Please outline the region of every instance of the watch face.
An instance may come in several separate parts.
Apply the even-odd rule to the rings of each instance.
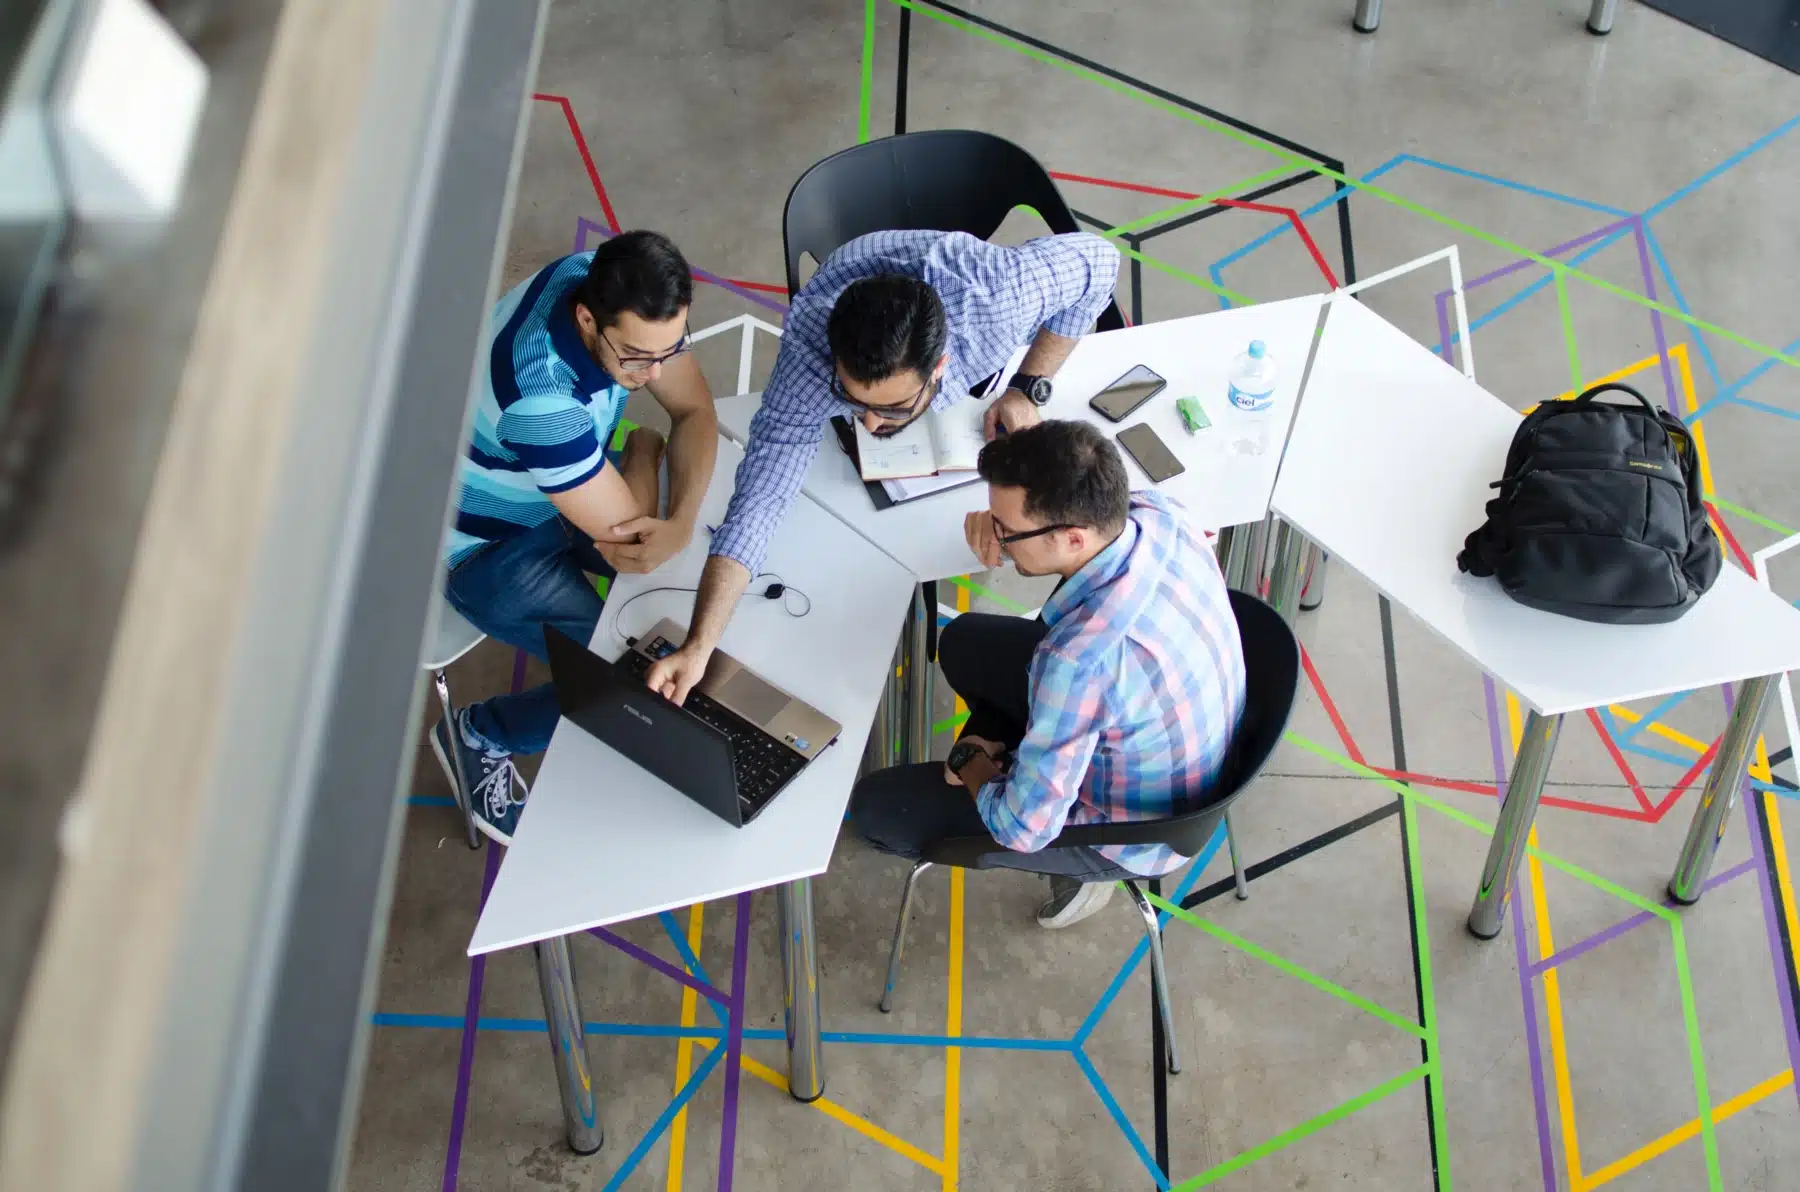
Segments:
[[[1031,380],[1027,394],[1034,403],[1040,406],[1047,404],[1052,395],[1051,381],[1042,377]]]

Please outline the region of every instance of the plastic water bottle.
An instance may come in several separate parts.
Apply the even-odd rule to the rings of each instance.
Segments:
[[[1255,340],[1234,360],[1229,375],[1229,401],[1234,408],[1232,452],[1243,455],[1259,455],[1267,450],[1272,432],[1274,394],[1277,380],[1277,368],[1263,341]]]

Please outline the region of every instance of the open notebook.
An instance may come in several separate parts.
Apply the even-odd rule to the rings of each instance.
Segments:
[[[983,418],[989,402],[974,398],[943,410],[934,410],[898,434],[884,439],[870,434],[858,423],[840,416],[832,421],[842,447],[852,457],[878,509],[941,491],[980,482],[975,470],[984,439]]]
[[[871,434],[858,419],[853,422],[860,473],[864,481],[886,481],[924,478],[947,472],[971,472],[976,469],[979,453],[984,444],[983,418],[988,402],[971,399],[941,410],[932,410],[897,434],[885,438]]]

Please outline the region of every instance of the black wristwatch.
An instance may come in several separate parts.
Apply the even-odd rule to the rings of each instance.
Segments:
[[[946,766],[951,772],[960,776],[960,771],[979,755],[986,756],[986,750],[974,740],[963,739],[958,741],[951,749],[946,760]]]
[[[1045,377],[1021,373],[1013,375],[1007,387],[1021,391],[1038,407],[1044,407],[1051,399],[1053,390],[1051,381]]]

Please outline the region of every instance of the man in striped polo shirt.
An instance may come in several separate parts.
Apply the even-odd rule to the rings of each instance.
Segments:
[[[693,291],[689,266],[673,243],[654,231],[632,231],[615,236],[597,250],[555,260],[502,297],[490,318],[490,338],[461,472],[455,516],[446,539],[446,596],[455,609],[486,634],[544,660],[546,623],[584,643],[592,638],[603,604],[586,573],[649,572],[687,544],[712,471],[718,434],[711,392],[690,350],[687,321]],[[453,756],[459,752],[477,825],[490,837],[508,844],[527,790],[511,757],[545,750],[560,715],[553,688],[547,683],[520,694],[495,697],[461,710],[453,727],[440,720],[430,735],[434,752],[456,790]],[[669,415],[669,510],[659,510],[659,471],[666,444],[655,431],[636,428],[618,455],[608,453],[629,393],[645,387]]]

